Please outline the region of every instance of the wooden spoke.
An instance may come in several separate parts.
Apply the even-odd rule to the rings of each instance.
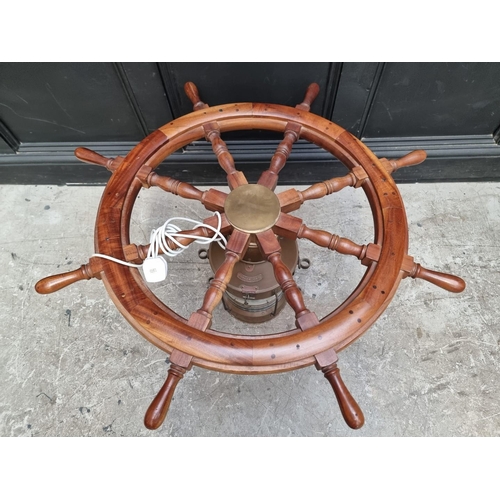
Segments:
[[[248,183],[243,172],[236,170],[234,159],[229,151],[225,142],[221,139],[219,127],[216,122],[212,122],[204,126],[206,139],[212,144],[212,148],[220,165],[227,174],[227,178],[228,184],[231,189],[235,189],[237,187]]]
[[[276,188],[278,180],[278,174],[284,166],[291,152],[293,144],[299,139],[301,127],[298,123],[288,122],[285,128],[284,134],[284,138],[278,146],[271,160],[270,167],[260,175],[258,183],[267,187],[272,190]],[[311,83],[307,89],[306,94],[302,103],[297,105],[296,108],[307,111],[310,111],[310,106],[319,93],[320,87],[315,83]]]
[[[316,98],[319,93],[320,89],[319,85],[316,83],[311,83],[308,87],[305,94],[303,102],[297,105],[296,108],[301,110],[310,111],[310,107]]]
[[[178,383],[183,377],[186,372],[185,368],[173,364],[168,371],[168,375],[166,381],[149,407],[145,415],[144,422],[145,427],[151,430],[157,429],[161,426],[165,419],[173,397],[175,389]]]
[[[337,252],[346,255],[352,255],[359,259],[365,266],[373,262],[378,262],[382,247],[376,244],[360,245],[350,240],[328,232],[323,230],[312,229],[303,224],[301,219],[285,214],[281,214],[273,229],[275,233],[283,237],[292,238],[307,239],[317,245]],[[460,293],[465,289],[466,285],[462,278],[452,275],[427,269],[414,261],[413,257],[409,256],[405,256],[403,260],[402,267],[406,277],[419,278],[427,281],[448,291],[455,293]]]
[[[201,101],[198,90],[196,86],[193,82],[186,82],[184,86],[184,90],[186,94],[192,103],[194,111],[200,110],[208,107],[208,105]]]
[[[299,231],[303,224],[303,219],[281,212],[278,219],[273,227],[273,231],[278,235],[290,239],[296,239]]]
[[[234,160],[228,149],[226,143],[220,138],[220,130],[216,120],[203,125],[206,139],[212,144],[212,148],[217,158],[220,165],[227,174],[228,184],[232,190],[241,185],[247,184],[247,180],[242,172],[236,170]],[[195,84],[191,82],[187,82],[184,87],[185,93],[191,101],[195,111],[208,107],[208,105],[201,101],[198,90]]]
[[[209,237],[213,236],[213,231],[210,231],[205,228],[196,228],[196,229],[180,231],[180,234],[187,236],[183,237],[177,237],[176,240],[179,244],[178,244],[173,240],[168,239],[166,242],[169,249],[175,250],[181,247],[179,245],[188,246],[195,240],[188,235],[197,236],[204,236]],[[126,260],[128,262],[140,264],[146,259],[150,246],[149,244],[143,245],[129,244],[124,247],[124,251]],[[164,253],[160,246],[158,250],[159,255]]]
[[[404,278],[410,277],[416,279],[422,279],[439,287],[450,292],[459,293],[465,289],[466,283],[462,278],[449,274],[427,269],[415,262],[412,256],[406,255],[403,259],[401,270],[404,274]],[[381,254],[382,246],[372,243],[365,245],[358,245],[347,239],[332,235],[334,238],[340,238],[337,247],[332,249],[340,253],[356,256],[364,265],[368,265],[373,262],[378,262]],[[322,242],[327,242],[325,238]],[[310,240],[316,243],[312,238]],[[323,244],[319,246],[327,246]]]
[[[314,199],[319,199],[336,192],[338,192],[346,187],[353,187],[357,188],[361,186],[367,177],[366,173],[361,166],[353,168],[351,172],[344,176],[330,179],[313,185],[302,191],[298,191],[292,188],[277,195],[280,201],[281,210],[286,213],[296,210],[306,201]]]
[[[155,172],[151,172],[144,180],[140,177],[140,171],[138,177],[143,183],[144,187],[148,188],[152,186],[158,187],[165,191],[179,196],[183,198],[197,200],[201,202],[204,193],[202,191],[188,183],[179,181],[170,177],[157,175]]]
[[[312,229],[303,224],[297,234],[297,238],[305,238],[319,246],[324,247],[342,254],[356,256],[360,261],[365,257],[367,248],[366,245],[359,245],[350,240],[328,232],[323,230]]]
[[[422,279],[431,283],[450,292],[459,293],[465,289],[466,285],[465,281],[461,278],[456,276],[427,269],[417,263],[415,263],[413,257],[409,256],[404,256],[402,269],[405,273],[405,277],[417,278]]]
[[[391,174],[401,168],[410,166],[414,166],[422,163],[427,157],[427,153],[423,150],[416,150],[396,160],[388,160],[385,158],[380,159],[381,163],[387,171],[387,172]]]
[[[174,393],[176,387],[178,383],[183,377],[187,370],[191,369],[192,363],[192,357],[180,351],[174,349],[170,356],[170,366],[167,378],[164,384],[150,405],[145,415],[144,423],[147,428],[151,430],[159,428],[163,423],[170,406]]]
[[[115,158],[109,158],[105,157],[94,151],[83,147],[76,148],[74,153],[77,158],[83,162],[97,165],[102,166],[109,170],[109,171],[113,172],[120,166],[124,159],[123,157],[119,156]]]
[[[158,187],[165,191],[186,199],[192,199],[201,202],[207,210],[214,211],[223,211],[225,201],[227,194],[215,189],[211,189],[202,191],[188,183],[177,180],[167,176],[161,176],[152,171],[147,164],[138,172],[137,177],[141,182],[144,187],[148,189],[152,186]]]
[[[315,355],[315,364],[317,369],[322,371],[325,377],[329,382],[333,390],[345,421],[352,429],[358,429],[362,427],[364,423],[364,416],[359,406],[345,385],[340,375],[340,371],[337,366],[338,356],[333,348]]]
[[[81,267],[75,270],[47,277],[40,280],[36,283],[35,288],[36,291],[41,294],[49,294],[62,289],[69,285],[81,280],[88,280],[92,278],[100,278],[100,274],[102,270],[100,262],[98,258],[92,257],[87,264],[82,265]]]
[[[287,301],[294,311],[296,320],[296,325],[303,330],[304,330],[320,323],[317,316],[306,307],[302,294],[297,285],[290,270],[283,262],[281,256],[281,248],[275,235],[271,229],[256,235],[262,253],[273,266],[275,277],[283,292]]]
[[[150,245],[142,245],[130,244],[123,247],[124,248],[125,259],[129,262],[138,264],[142,263],[147,256]],[[200,227],[193,229],[179,232],[187,237],[183,237],[177,238],[177,242],[185,246],[190,245],[195,239],[188,237],[188,235],[201,236],[210,238],[214,236],[214,231],[211,230],[205,227]],[[225,235],[230,234],[232,227],[223,213],[221,216],[221,233]],[[218,220],[216,214],[203,220],[203,223],[216,228],[218,225]],[[172,251],[177,249],[180,247],[172,240],[167,240],[167,245]],[[159,253],[163,253],[160,247],[159,249]]]
[[[286,214],[282,213],[272,230],[280,236],[292,239],[298,238],[301,239],[307,239],[319,246],[324,247],[342,254],[351,255],[355,256],[362,261],[366,255],[367,249],[367,245],[359,245],[346,238],[341,237],[323,230],[311,229],[302,222],[302,219]]]
[[[284,166],[291,152],[293,144],[298,140],[301,128],[300,125],[293,123],[288,123],[285,129],[284,138],[278,146],[271,160],[269,169],[263,172],[258,180],[258,184],[263,185],[272,190],[276,188],[278,181],[278,174]]]
[[[305,225],[301,219],[287,214],[281,213],[279,218],[272,229],[277,235],[292,239],[296,238],[303,239],[307,239],[317,245],[337,252],[346,255],[352,255],[359,259],[364,265],[368,265],[373,262],[378,262],[381,252],[382,246],[372,243],[365,245],[360,245],[350,240],[328,232],[323,230],[312,229]],[[407,255],[404,257],[401,270],[405,273],[405,277],[409,277],[422,279],[453,293],[461,293],[466,287],[465,281],[461,278],[456,276],[427,269],[414,261],[413,257]]]
[[[231,278],[234,266],[242,257],[248,247],[250,239],[250,235],[238,230],[234,230],[227,244],[225,254],[225,259],[215,274],[205,295],[202,307],[191,315],[187,324],[204,332],[210,326],[212,317],[212,312],[221,300],[224,293]]]

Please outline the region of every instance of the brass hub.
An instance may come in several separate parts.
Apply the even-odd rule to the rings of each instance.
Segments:
[[[227,196],[224,207],[224,211],[231,225],[237,229],[247,233],[253,234],[262,232],[273,227],[280,215],[280,205],[279,200],[275,193],[268,188],[264,186],[256,184],[246,184],[236,188]]]

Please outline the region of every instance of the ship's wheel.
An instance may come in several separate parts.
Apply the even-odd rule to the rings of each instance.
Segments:
[[[88,149],[79,148],[74,152],[79,159],[106,167],[113,172],[102,197],[96,220],[95,252],[140,265],[148,255],[148,246],[131,243],[129,236],[130,217],[140,189],[155,186],[181,197],[199,201],[207,210],[222,213],[220,230],[228,239],[224,254],[211,260],[215,272],[199,308],[187,318],[179,316],[153,294],[137,269],[96,256],[74,271],[42,279],[35,287],[39,293],[52,293],[81,279],[100,278],[117,308],[136,330],[154,345],[171,354],[167,380],[146,412],[145,425],[152,430],[158,428],[164,420],[177,383],[193,365],[208,369],[241,374],[261,374],[288,371],[313,365],[324,374],[332,386],[345,420],[351,428],[360,428],[365,421],[362,412],[340,377],[337,354],[364,333],[388,306],[402,278],[421,278],[452,292],[461,292],[466,286],[461,278],[425,269],[408,255],[408,232],[404,204],[391,174],[399,168],[420,163],[427,157],[423,150],[415,151],[398,160],[379,159],[359,140],[336,124],[309,112],[310,106],[320,89],[314,82],[308,88],[303,102],[295,107],[258,103],[235,103],[209,107],[201,101],[194,83],[188,82],[184,88],[194,107],[194,111],[165,125],[140,142],[125,158],[107,159]],[[265,262],[272,282],[294,311],[296,329],[267,335],[249,336],[215,331],[210,328],[213,311],[223,298],[233,303],[233,313],[239,308],[228,288],[235,268],[242,262]],[[328,250],[354,256],[367,268],[358,286],[341,305],[320,320],[307,306],[293,276],[294,258],[285,258],[282,248],[296,246],[296,240],[304,238]],[[375,237],[372,243],[362,245],[325,231],[308,227],[301,219],[290,214],[309,200],[321,198],[349,187],[364,189],[373,214]],[[155,174],[155,168],[168,156],[180,148],[204,137],[210,142],[220,165],[227,174],[230,194],[214,189],[200,190],[189,184]],[[290,189],[275,195],[279,173],[284,166],[294,144],[299,138],[314,143],[338,158],[350,170],[347,175],[315,184],[302,191]],[[243,172],[237,170],[233,158],[221,136],[225,131],[260,129],[284,133],[284,138],[256,184],[249,184]],[[211,237],[215,233],[205,226],[183,232],[177,243],[187,245],[192,235]],[[213,215],[203,221],[211,227],[217,226],[217,216]],[[174,250],[178,244],[172,240],[168,246]],[[279,302],[275,293],[274,313]],[[242,310],[239,318],[245,320],[246,312]],[[257,320],[268,319],[267,312]]]

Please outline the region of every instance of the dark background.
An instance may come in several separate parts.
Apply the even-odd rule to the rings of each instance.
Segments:
[[[395,178],[400,182],[470,181],[500,180],[500,63],[0,63],[0,183],[41,184],[104,184],[111,174],[103,168],[82,163],[73,157],[76,146],[88,147],[108,156],[124,155],[150,133],[172,119],[192,111],[192,106],[183,91],[184,82],[193,81],[198,86],[202,100],[211,105],[233,102],[270,102],[293,106],[301,102],[306,88],[313,80],[321,86],[321,92],[310,110],[334,121],[360,138],[380,157],[396,158],[414,149],[426,149],[429,158],[422,165],[397,171]],[[197,184],[224,183],[224,175],[207,143],[199,141],[170,156],[160,168],[161,172]],[[302,141],[295,145],[287,166],[280,176],[280,183],[303,183],[314,182],[343,173],[344,167],[330,155],[313,145]],[[225,138],[240,170],[252,181],[266,168],[280,137],[268,132],[253,131],[227,134]]]

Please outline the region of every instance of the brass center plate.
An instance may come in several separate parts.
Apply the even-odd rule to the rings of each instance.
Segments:
[[[247,233],[259,233],[271,228],[279,218],[280,212],[280,205],[279,200],[275,193],[268,188],[264,186],[256,184],[248,184],[237,187],[227,197],[225,202],[224,209],[227,218],[233,227]]]

